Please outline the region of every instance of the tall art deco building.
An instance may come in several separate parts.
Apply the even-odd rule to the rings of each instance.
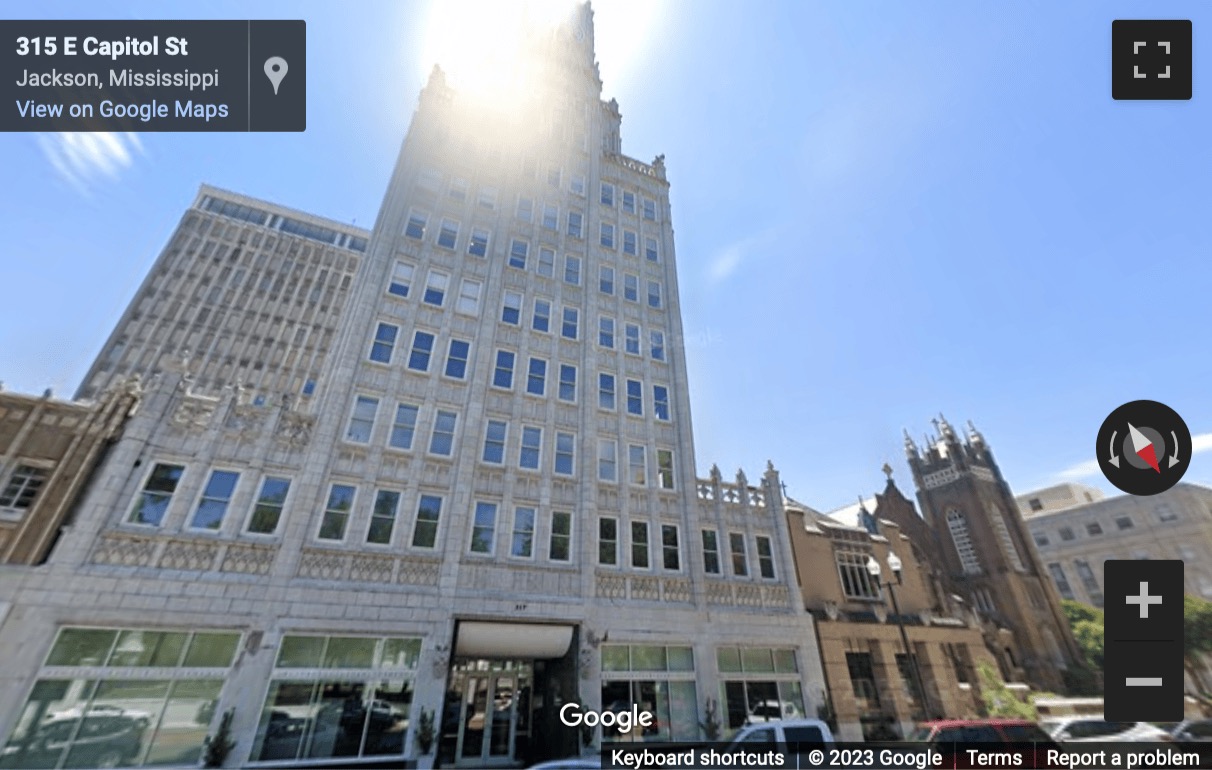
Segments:
[[[589,709],[654,711],[656,723],[629,740],[697,740],[712,703],[726,735],[754,712],[815,715],[825,691],[812,626],[799,598],[778,474],[696,477],[668,183],[661,157],[647,164],[622,155],[618,106],[602,99],[587,3],[557,27],[531,30],[525,92],[507,106],[489,106],[451,89],[436,68],[424,90],[370,234],[255,199],[203,187],[82,386],[83,396],[123,387],[141,400],[43,566],[0,569],[0,767],[194,765],[206,737],[229,712],[235,745],[228,766],[313,764],[397,758],[455,766],[513,765],[580,751],[582,735],[557,721],[560,705],[579,700]],[[428,756],[420,738],[432,716],[435,738]]]

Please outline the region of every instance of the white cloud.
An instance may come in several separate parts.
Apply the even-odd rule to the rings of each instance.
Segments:
[[[741,244],[734,244],[727,247],[713,259],[708,268],[708,276],[712,282],[720,282],[731,276],[739,266],[744,256]]]
[[[773,240],[775,233],[772,229],[735,242],[725,247],[710,260],[707,270],[707,277],[711,283],[719,283],[730,277],[741,265],[744,261],[752,256],[761,247]]]
[[[1074,465],[1060,472],[1057,476],[1058,481],[1072,481],[1102,475],[1097,458],[1086,461]],[[1212,433],[1192,435],[1192,455],[1212,450]]]
[[[116,180],[124,170],[131,166],[136,156],[142,152],[142,146],[137,134],[128,132],[61,132],[38,134],[37,141],[45,156],[61,177],[79,191],[87,194],[91,185],[102,179]]]

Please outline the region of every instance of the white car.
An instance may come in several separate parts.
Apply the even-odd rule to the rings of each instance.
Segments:
[[[746,726],[759,723],[777,721],[781,721],[798,718],[800,715],[799,711],[793,703],[774,700],[769,700],[756,703],[751,707],[745,723]]]
[[[830,744],[835,741],[830,729],[826,723],[817,719],[787,719],[758,723],[744,727],[738,732],[729,745],[730,750],[742,744],[752,743],[769,744]]]
[[[1212,719],[1183,721],[1170,732],[1175,741],[1184,743],[1205,742],[1212,742]]]
[[[1051,727],[1053,739],[1061,743],[1084,742],[1158,741],[1167,741],[1172,740],[1171,736],[1164,730],[1144,722],[1109,722],[1101,718],[1091,717],[1071,717],[1060,720]]]
[[[598,770],[602,767],[600,755],[599,757],[572,757],[563,759],[546,761],[536,765],[531,766],[530,770]]]

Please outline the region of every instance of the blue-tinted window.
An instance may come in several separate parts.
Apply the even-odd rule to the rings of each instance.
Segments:
[[[575,366],[568,364],[561,364],[559,372],[559,386],[558,399],[571,402],[575,401],[576,395],[576,378],[577,370]]]
[[[447,456],[452,455],[454,435],[457,419],[457,415],[452,412],[439,410],[436,416],[429,451],[433,454]]]
[[[581,262],[580,258],[569,255],[565,257],[565,266],[564,281],[572,285],[580,285],[581,275]]]
[[[214,470],[211,474],[190,524],[192,528],[218,530],[221,526],[240,474],[233,471]]]
[[[417,212],[411,212],[405,230],[405,235],[410,238],[420,240],[424,238],[424,234],[427,223],[427,215]]]
[[[482,461],[497,464],[503,464],[507,431],[507,423],[503,421],[489,420],[487,424],[485,442],[482,457]]]
[[[665,386],[653,385],[654,397],[654,414],[657,419],[666,421],[670,419],[670,412],[668,390]]]
[[[461,379],[465,378],[468,361],[470,342],[461,340],[453,339],[450,342],[446,364],[445,375],[454,378]]]
[[[599,404],[600,408],[612,410],[616,409],[616,384],[614,375],[605,373],[599,373]]]
[[[659,309],[662,305],[661,292],[661,286],[659,282],[655,281],[648,281],[648,306]]]
[[[501,320],[505,323],[513,325],[519,325],[523,301],[523,297],[520,293],[511,291],[506,291],[504,295]]]
[[[496,356],[496,362],[494,370],[493,383],[494,386],[507,389],[512,388],[512,380],[515,361],[515,354],[509,351],[499,350]]]
[[[554,472],[563,475],[572,475],[574,470],[575,437],[569,433],[556,433],[556,440]]]
[[[450,249],[454,249],[456,244],[459,226],[458,223],[451,220],[443,219],[441,225],[437,242],[439,246]]]
[[[577,339],[578,331],[579,315],[577,309],[573,308],[563,308],[562,336],[573,340]]]
[[[547,361],[537,358],[530,358],[529,362],[527,384],[527,393],[534,395],[543,396],[545,393],[545,382],[547,367]]]
[[[536,427],[523,427],[519,459],[519,467],[527,469],[537,469],[539,466],[541,450],[541,429]]]
[[[393,272],[389,283],[388,292],[394,295],[406,298],[409,294],[414,275],[415,269],[413,265],[402,262],[396,262],[393,268]]]
[[[468,246],[468,253],[474,256],[485,257],[487,253],[489,234],[487,230],[476,229],[472,231]]]
[[[407,366],[411,369],[423,372],[428,370],[434,343],[434,335],[426,332],[419,331],[415,334],[412,348]]]
[[[607,348],[614,349],[615,322],[614,319],[604,316],[599,318],[599,345]]]
[[[509,266],[519,269],[525,269],[530,245],[526,242],[515,238],[512,243],[508,262]]]
[[[418,406],[400,403],[397,407],[396,415],[389,438],[389,446],[394,448],[407,450],[412,448],[419,411]]]
[[[551,305],[549,301],[536,299],[534,305],[534,312],[532,320],[532,328],[537,331],[546,332],[550,331],[550,325]]]
[[[627,397],[627,410],[629,414],[638,415],[643,415],[643,401],[642,382],[628,379],[626,383]]]
[[[390,363],[399,328],[393,325],[379,322],[370,353],[370,360],[386,364]]]

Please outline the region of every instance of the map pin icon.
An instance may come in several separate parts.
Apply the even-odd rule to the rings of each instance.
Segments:
[[[278,94],[279,85],[286,75],[288,71],[288,64],[283,58],[275,56],[266,60],[264,66],[264,71],[273,86],[275,95]]]

